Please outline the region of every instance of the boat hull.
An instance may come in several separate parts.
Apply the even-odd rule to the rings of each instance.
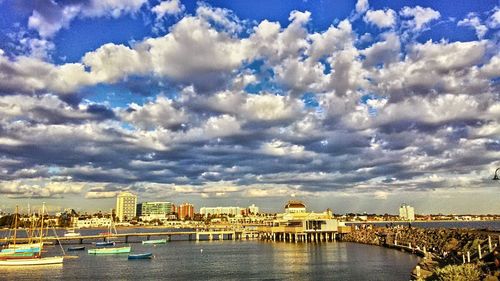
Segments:
[[[100,255],[117,254],[130,253],[131,249],[131,247],[121,247],[117,248],[108,248],[94,249],[90,249],[88,250],[88,254],[95,255]]]
[[[165,239],[160,239],[158,240],[152,240],[142,241],[142,244],[166,244],[167,240]]]
[[[40,258],[22,259],[14,259],[0,260],[0,266],[16,266],[37,265],[42,265],[59,264],[63,263],[64,257],[48,257],[44,258]]]
[[[153,257],[152,253],[144,253],[142,254],[132,254],[128,256],[129,261],[130,260],[137,259],[151,259]]]
[[[82,247],[68,247],[68,251],[80,251],[85,250],[85,246],[80,246]]]
[[[100,247],[115,246],[115,242],[96,242],[95,245],[96,247]]]
[[[19,248],[5,249],[1,250],[0,254],[1,253],[36,253],[40,252],[40,248],[38,247],[34,248]]]
[[[13,259],[23,259],[36,258],[37,255],[34,253],[0,253],[0,260]]]

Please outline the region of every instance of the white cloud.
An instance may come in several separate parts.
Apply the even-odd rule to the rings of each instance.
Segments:
[[[261,153],[273,156],[285,157],[296,158],[306,158],[314,157],[315,153],[305,150],[305,146],[290,143],[277,139],[275,139],[270,142],[266,142],[261,145],[260,150]]]
[[[392,27],[395,25],[396,21],[396,15],[395,11],[391,9],[386,9],[388,10],[368,10],[363,19],[365,22],[370,23],[375,25],[379,28],[387,28]]]
[[[188,117],[184,110],[175,108],[172,101],[162,96],[157,96],[156,101],[147,103],[141,106],[134,103],[130,104],[128,109],[121,111],[120,115],[122,119],[131,123],[145,130],[151,130],[158,127],[169,128],[175,127],[180,125],[183,123],[188,121]]]
[[[50,5],[54,5],[53,10],[56,15],[53,19],[47,18],[41,13],[35,10],[28,20],[28,26],[29,28],[37,30],[40,36],[43,38],[51,37],[61,29],[64,28],[68,28],[70,23],[80,12],[81,6],[68,6],[60,8],[53,1]]]
[[[28,27],[37,30],[39,34],[42,38],[48,38],[54,36],[61,28],[68,28],[72,20],[73,20],[77,17],[96,17],[109,16],[117,18],[124,14],[129,14],[138,11],[147,0],[93,0],[89,1],[74,1],[66,5],[52,1],[45,1],[46,6],[38,7],[38,10],[35,9],[28,20]]]
[[[87,184],[79,182],[56,182],[46,181],[42,179],[32,179],[30,180],[20,180],[5,182],[6,181],[0,182],[0,193],[6,194],[10,197],[15,198],[40,198],[61,197],[65,194],[79,194]]]
[[[371,67],[376,65],[382,63],[386,66],[393,62],[399,61],[400,54],[401,48],[401,44],[398,35],[392,32],[381,35],[386,40],[378,42],[360,52],[367,57],[363,60],[363,65]]]
[[[482,39],[488,30],[487,26],[482,24],[480,19],[473,13],[469,13],[466,18],[458,22],[457,26],[473,27],[475,31],[478,38]]]
[[[399,12],[403,17],[414,18],[407,23],[412,27],[413,27],[418,31],[426,28],[428,23],[432,21],[440,18],[440,13],[430,8],[424,8],[420,6],[415,6],[417,7],[411,8],[406,6]]]
[[[368,0],[357,0],[355,8],[357,13],[362,13],[368,10],[369,5]]]
[[[180,0],[166,0],[168,1],[163,1],[158,4],[151,9],[156,15],[156,19],[158,20],[162,18],[166,15],[175,15],[180,13],[184,10],[184,6],[180,3]]]
[[[90,192],[86,192],[85,197],[87,199],[103,199],[114,198],[117,196],[117,192],[103,191],[88,191]]]
[[[493,14],[490,17],[487,22],[489,27],[492,28],[500,28],[500,8],[496,7],[494,10]]]

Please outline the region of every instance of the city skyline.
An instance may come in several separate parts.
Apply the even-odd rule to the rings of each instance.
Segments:
[[[117,192],[130,191],[139,196],[138,202],[156,201],[189,202],[196,206],[257,206],[269,212],[278,212],[289,199],[301,199],[314,212],[330,208],[337,213],[397,213],[403,201],[415,208],[416,213],[499,214],[500,182],[491,180],[500,163],[500,9],[497,1],[405,2],[359,0],[342,2],[300,1],[201,2],[176,0],[62,1],[47,0],[36,3],[29,1],[0,1],[0,112],[0,209],[26,208],[46,202],[49,209],[73,208],[84,211],[108,210],[115,205]]]

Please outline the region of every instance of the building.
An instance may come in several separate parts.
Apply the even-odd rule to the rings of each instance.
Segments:
[[[306,207],[304,203],[300,201],[294,200],[290,200],[285,206],[285,212],[286,214],[297,213],[305,213],[306,211]]]
[[[399,211],[399,215],[400,219],[410,221],[414,221],[415,219],[415,217],[414,208],[407,204],[403,203],[400,208]]]
[[[240,215],[245,209],[238,207],[203,207],[201,208],[200,209],[200,214],[205,215],[203,216],[214,215],[234,215],[232,216]]]
[[[178,218],[183,220],[184,219],[190,219],[194,218],[194,207],[192,204],[188,203],[183,203],[185,204],[179,204],[181,205],[177,206],[177,210]]]
[[[87,228],[110,227],[111,225],[111,218],[102,217],[100,218],[96,217],[88,218],[78,218],[74,217],[76,218],[72,221],[72,226],[78,228]]]
[[[255,206],[255,204],[253,204],[247,208],[249,214],[258,214],[259,212],[259,207]]]
[[[137,216],[154,216],[156,215],[165,216],[172,213],[173,212],[172,207],[173,204],[170,202],[145,202],[137,204]]]
[[[117,219],[121,222],[128,221],[135,217],[137,212],[137,197],[135,194],[128,192],[122,192],[118,194],[116,204],[116,213]]]
[[[277,214],[275,219],[268,220],[263,223],[266,225],[257,227],[262,239],[267,239],[281,241],[293,241],[297,242],[314,241],[331,241],[335,240],[340,228],[345,227],[345,224],[333,218],[332,213],[329,209],[322,213],[307,212],[305,203],[293,199],[285,204],[285,213]]]

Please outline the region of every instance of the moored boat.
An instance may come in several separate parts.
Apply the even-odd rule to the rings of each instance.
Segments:
[[[166,244],[167,240],[165,239],[159,239],[157,240],[150,240],[142,241],[142,244]]]
[[[36,265],[42,265],[59,264],[63,263],[63,261],[64,257],[60,256],[55,256],[57,257],[44,257],[36,258],[16,259],[12,259],[0,260],[0,266],[17,266]]]
[[[98,247],[114,246],[115,246],[115,242],[111,241],[107,241],[103,242],[95,242],[95,246]]]
[[[151,253],[147,252],[149,253],[133,254],[129,254],[128,257],[129,261],[131,259],[151,259],[153,257],[152,253]]]
[[[73,247],[68,247],[68,251],[78,251],[85,250],[85,246],[77,246]]]
[[[35,258],[38,256],[34,253],[28,252],[24,252],[20,253],[0,253],[0,260],[11,259],[24,259],[31,258]]]
[[[36,253],[40,252],[40,247],[33,247],[29,248],[16,248],[2,249],[0,252],[1,253]]]
[[[89,249],[87,254],[100,255],[111,254],[115,254],[130,253],[131,249],[132,248],[130,246],[126,247],[106,248]]]
[[[65,232],[64,237],[77,237],[81,236],[81,234],[77,232],[75,232],[75,229],[68,229],[66,233]]]
[[[13,245],[7,249],[3,249],[0,255],[4,256],[4,258],[0,258],[0,266],[22,266],[43,265],[62,264],[65,258],[61,256],[49,257],[42,257],[43,237],[44,222],[45,208],[45,203],[42,205],[39,241],[40,243],[16,244],[17,217],[18,209],[16,205],[16,214],[14,230]]]

